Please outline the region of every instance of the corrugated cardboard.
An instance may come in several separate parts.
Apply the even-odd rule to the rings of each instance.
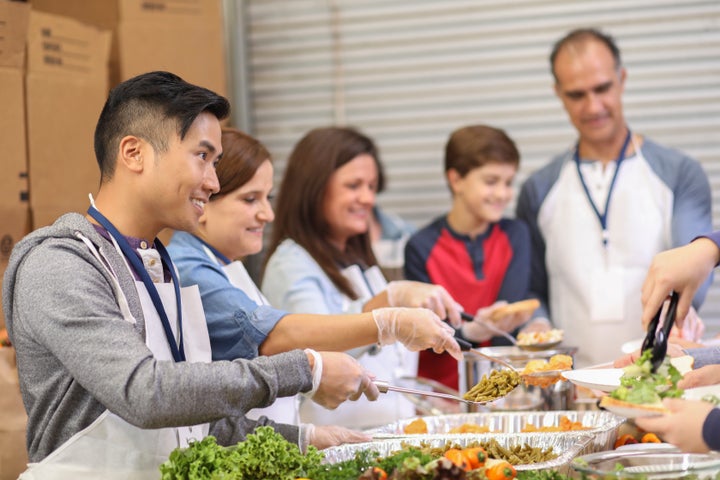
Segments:
[[[88,205],[88,193],[96,192],[100,176],[93,149],[93,138],[95,126],[108,92],[107,63],[111,38],[110,32],[69,18],[41,12],[31,11],[28,41],[28,71],[26,81],[26,98],[28,124],[30,202],[35,228],[48,225],[60,214],[70,211],[85,212]]]
[[[15,480],[21,472],[25,470],[28,461],[25,442],[25,432],[27,417],[21,399],[15,362],[14,349],[6,347],[0,347],[0,480]],[[0,206],[0,266],[0,288],[2,285],[2,280],[13,247],[29,230],[28,208],[24,205],[20,205],[13,208]],[[4,318],[2,312],[1,296],[0,298],[0,328],[4,328]]]
[[[118,0],[31,0],[33,10],[49,13],[72,18],[87,24],[96,26],[104,30],[112,31],[114,36],[119,19],[119,9]],[[109,86],[116,85],[120,81],[119,60],[119,54],[117,48],[117,39],[113,37],[108,65]]]
[[[27,416],[21,398],[14,349],[9,347],[0,347],[0,480],[15,480],[27,467],[28,458],[26,448],[26,432]]]
[[[118,0],[120,5],[120,19],[117,38],[119,43],[120,67],[121,79],[127,79],[145,72],[155,70],[165,70],[173,72],[187,81],[210,89],[222,95],[227,95],[227,85],[221,0],[155,0],[151,2],[140,0]]]
[[[112,30],[114,34],[110,59],[110,85],[148,71],[157,70],[171,71],[189,82],[203,86],[223,95],[227,95],[227,73],[223,29],[222,0],[32,0],[33,10],[68,16],[89,24]]]
[[[0,205],[16,207],[24,204],[27,209],[28,175],[24,96],[25,49],[30,9],[28,4],[4,1],[0,2],[0,103],[2,110],[0,117],[0,150],[3,160],[3,172],[0,176]]]

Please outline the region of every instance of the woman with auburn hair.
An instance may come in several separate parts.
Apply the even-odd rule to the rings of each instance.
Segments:
[[[261,288],[269,300],[280,307],[293,312],[337,314],[360,312],[388,306],[429,307],[458,326],[459,306],[442,287],[411,281],[386,282],[379,269],[371,247],[368,227],[378,185],[377,150],[372,140],[353,128],[327,127],[312,130],[299,141],[290,155],[277,200],[277,219],[274,225]],[[371,404],[361,400],[347,408],[340,407],[332,412],[316,408],[307,401],[301,405],[301,419],[322,424],[331,423],[356,427],[375,425],[414,415],[414,407],[405,397],[394,395],[392,405],[382,401]],[[384,380],[399,382],[403,376],[416,376],[417,355],[398,345],[383,347],[364,348],[350,352],[368,369]]]

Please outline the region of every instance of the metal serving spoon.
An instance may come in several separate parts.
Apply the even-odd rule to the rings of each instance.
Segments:
[[[377,387],[380,393],[386,393],[389,391],[394,391],[402,393],[433,397],[456,401],[474,405],[484,405],[490,402],[485,401],[479,402],[466,399],[460,396],[447,393],[403,387],[389,384],[387,381],[374,380],[374,383]]]

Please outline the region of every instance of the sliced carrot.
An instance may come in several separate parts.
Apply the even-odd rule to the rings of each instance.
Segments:
[[[487,470],[486,471],[486,475],[489,480],[509,480],[514,479],[516,475],[516,471],[514,467],[508,462],[503,461],[494,465]]]
[[[451,448],[444,453],[444,457],[448,459],[463,470],[467,472],[470,468],[467,458],[461,450],[456,448]]]

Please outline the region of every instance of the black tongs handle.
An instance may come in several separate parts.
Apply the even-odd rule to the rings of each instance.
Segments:
[[[679,297],[677,293],[673,291],[670,295],[670,301],[662,327],[658,331],[658,326],[663,308],[664,302],[648,326],[647,334],[642,344],[641,353],[651,348],[652,352],[651,358],[652,370],[654,374],[662,363],[667,352],[667,345],[670,331],[675,321]]]

